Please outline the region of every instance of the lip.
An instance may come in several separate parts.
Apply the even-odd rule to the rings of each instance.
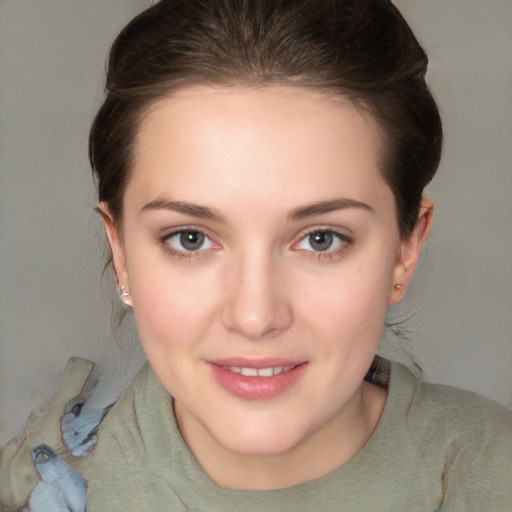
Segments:
[[[291,388],[303,375],[307,367],[307,362],[279,359],[248,360],[241,358],[231,358],[216,360],[206,362],[216,381],[221,387],[229,393],[237,397],[250,400],[258,400],[274,398],[282,394]],[[286,367],[292,366],[293,368],[285,372],[274,375],[270,377],[250,376],[245,376],[239,373],[233,372],[227,368],[234,367],[258,369],[273,367]]]
[[[277,358],[251,359],[240,357],[238,358],[225,358],[209,360],[207,362],[218,366],[231,367],[241,367],[258,369],[273,367],[296,366],[306,361],[300,360]]]

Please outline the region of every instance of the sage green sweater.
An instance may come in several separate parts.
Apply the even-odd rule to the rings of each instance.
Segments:
[[[389,394],[382,417],[373,435],[360,452],[346,464],[326,476],[289,488],[270,491],[244,491],[221,488],[211,481],[196,461],[179,434],[173,415],[171,399],[147,363],[100,425],[97,445],[87,458],[65,456],[66,460],[88,481],[87,512],[138,511],[272,512],[323,511],[364,512],[378,511],[409,512],[457,511],[500,512],[512,511],[512,410],[474,394],[449,387],[418,382],[404,366],[390,362]],[[53,428],[58,429],[58,409],[79,391],[92,366],[84,360],[72,359],[66,369],[64,378],[47,411],[29,424],[27,437],[21,446],[13,443],[6,446],[0,458],[0,510],[13,510],[24,505],[38,480],[30,455],[35,445],[44,442],[62,454],[66,452]]]

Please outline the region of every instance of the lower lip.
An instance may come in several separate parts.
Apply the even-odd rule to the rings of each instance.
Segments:
[[[221,387],[233,395],[245,399],[257,400],[274,398],[280,395],[292,387],[303,375],[307,367],[307,363],[303,363],[296,366],[291,370],[269,377],[254,377],[244,376],[220,366],[212,363],[208,363],[213,373],[214,377]]]

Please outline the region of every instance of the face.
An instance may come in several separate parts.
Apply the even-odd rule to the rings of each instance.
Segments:
[[[187,429],[199,426],[211,442],[233,453],[255,455],[282,454],[329,429],[328,425],[344,414],[361,391],[363,378],[377,349],[388,304],[401,300],[421,245],[414,237],[402,241],[398,231],[394,198],[379,171],[380,136],[373,120],[345,102],[306,89],[281,87],[216,89],[198,85],[181,91],[156,103],[142,122],[136,143],[134,170],[125,193],[121,234],[107,221],[118,281],[129,288],[140,339],[155,374],[175,399],[176,416],[187,440]]]

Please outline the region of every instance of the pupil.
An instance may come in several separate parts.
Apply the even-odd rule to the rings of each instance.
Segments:
[[[181,233],[180,238],[180,242],[183,247],[188,250],[198,250],[203,244],[204,240],[204,236],[202,233],[189,231],[190,232],[185,232]]]
[[[328,250],[331,246],[333,241],[333,237],[332,233],[325,231],[321,231],[323,232],[318,232],[311,234],[309,238],[310,242],[312,248],[318,251],[324,251]]]

